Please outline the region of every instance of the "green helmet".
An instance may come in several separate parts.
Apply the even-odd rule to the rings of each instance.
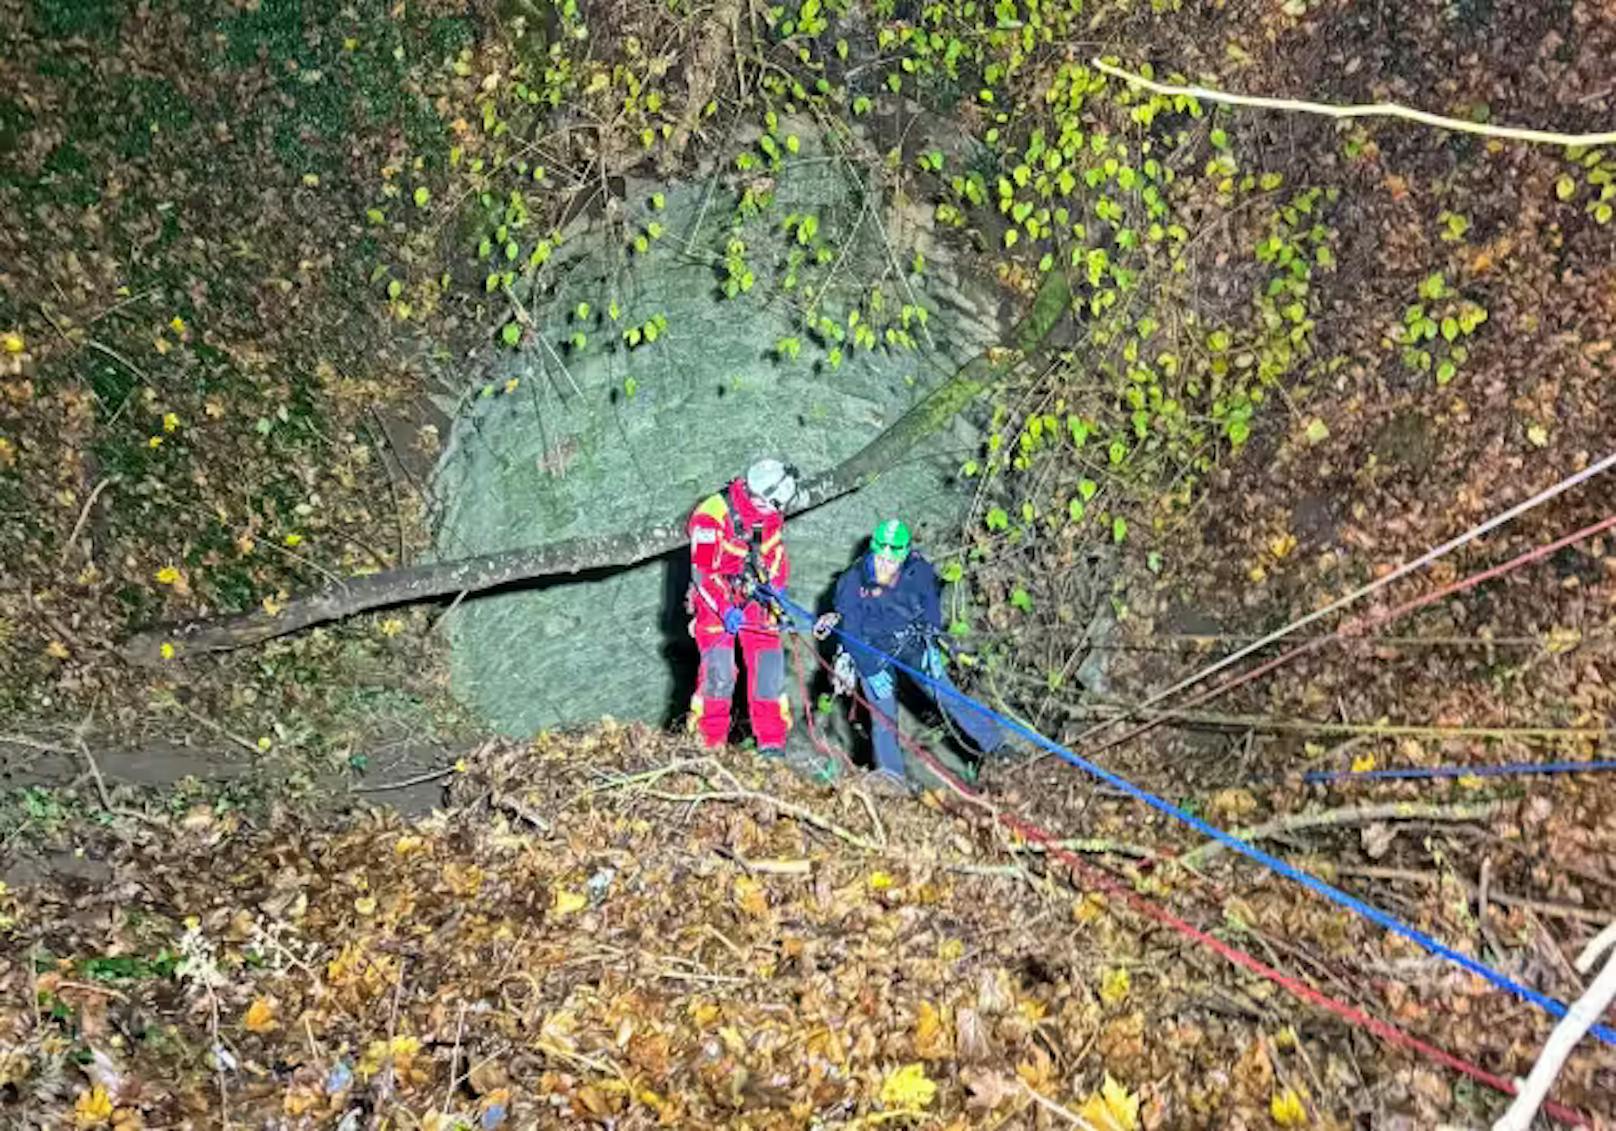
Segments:
[[[898,519],[889,519],[878,523],[871,534],[870,545],[872,552],[885,555],[900,560],[906,558],[911,548],[911,532],[907,525]]]

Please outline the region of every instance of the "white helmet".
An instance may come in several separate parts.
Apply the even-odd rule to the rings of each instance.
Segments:
[[[754,496],[783,511],[797,494],[797,470],[776,459],[766,458],[755,462],[747,471],[745,480],[748,491]]]

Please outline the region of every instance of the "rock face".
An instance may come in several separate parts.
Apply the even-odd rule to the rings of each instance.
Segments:
[[[794,156],[756,181],[718,175],[682,186],[627,185],[621,203],[566,240],[524,299],[535,325],[520,347],[508,351],[491,384],[467,391],[435,480],[442,514],[436,550],[444,558],[639,526],[692,507],[763,455],[782,457],[810,476],[849,457],[1003,331],[996,294],[959,275],[918,217],[888,206],[852,165],[820,149],[802,124]],[[513,735],[605,715],[664,722],[680,715],[693,688],[695,654],[682,603],[689,567],[679,554],[602,577],[567,579],[465,601],[450,617],[455,694],[493,725]],[[946,546],[966,495],[951,483],[973,443],[958,424],[924,443],[908,460],[867,489],[790,521],[786,532],[796,600],[817,607],[877,519],[898,514]],[[782,124],[771,140],[784,157],[792,127]]]

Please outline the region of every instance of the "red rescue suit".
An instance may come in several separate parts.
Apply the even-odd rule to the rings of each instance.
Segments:
[[[736,684],[735,637],[724,628],[725,613],[738,607],[744,615],[739,635],[747,669],[749,710],[752,731],[760,749],[782,749],[791,723],[791,707],[786,693],[784,659],[775,614],[744,590],[749,559],[755,558],[760,575],[770,586],[783,591],[789,582],[789,562],[783,544],[783,515],[777,510],[756,504],[743,479],[735,479],[723,493],[708,497],[695,509],[688,522],[693,576],[688,602],[693,618],[689,627],[701,655],[697,687],[692,699],[690,726],[710,749],[728,741],[731,723],[731,701]]]

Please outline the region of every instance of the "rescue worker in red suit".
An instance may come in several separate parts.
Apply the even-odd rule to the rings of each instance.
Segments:
[[[783,544],[784,511],[796,493],[796,470],[772,458],[758,461],[740,478],[698,505],[688,521],[693,578],[690,592],[691,630],[700,653],[699,677],[693,698],[690,725],[708,749],[726,744],[731,728],[731,702],[737,680],[735,645],[738,636],[746,666],[749,718],[760,753],[782,755],[792,716],[787,691],[779,619],[761,595],[750,592],[747,581],[762,582],[783,593],[790,580],[790,563]]]

